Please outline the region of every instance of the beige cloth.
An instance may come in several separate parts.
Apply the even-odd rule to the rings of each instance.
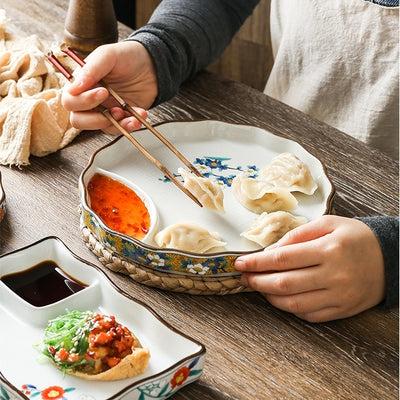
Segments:
[[[41,157],[56,151],[70,143],[77,135],[79,131],[71,126],[69,120],[69,113],[62,107],[61,100],[62,88],[66,82],[66,78],[60,73],[55,71],[53,65],[48,62],[46,55],[50,49],[35,36],[20,38],[12,37],[6,33],[6,18],[4,10],[0,10],[0,164],[21,166],[28,165],[30,155]],[[66,58],[61,56],[65,64],[71,63]]]
[[[364,142],[385,152],[397,159],[399,147],[399,8],[385,7],[361,0],[271,0],[271,34],[274,57],[274,66],[265,89],[267,94],[325,122]]]

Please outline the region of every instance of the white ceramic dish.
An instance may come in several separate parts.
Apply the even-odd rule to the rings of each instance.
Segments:
[[[58,238],[48,237],[27,247],[0,257],[0,277],[12,273],[25,270],[47,260],[55,261],[67,274],[88,285],[85,289],[55,303],[40,307],[36,307],[25,301],[0,280],[0,319],[1,323],[0,342],[0,399],[35,399],[92,400],[121,399],[135,400],[164,399],[169,397],[183,386],[199,378],[204,364],[205,356],[205,349],[203,345],[172,327],[147,306],[117,289],[102,271],[71,253]],[[65,376],[49,362],[38,360],[38,352],[33,346],[41,340],[48,320],[64,313],[66,309],[92,310],[115,316],[118,321],[129,328],[139,339],[144,347],[149,348],[151,356],[147,370],[142,374],[133,378],[110,382],[100,382],[86,381],[69,375]]]
[[[229,187],[234,176],[243,172],[252,177],[257,177],[258,171],[269,163],[274,156],[284,152],[292,152],[308,165],[314,178],[318,185],[317,191],[311,196],[295,193],[300,205],[292,214],[305,216],[309,221],[329,212],[332,204],[334,189],[322,163],[297,143],[272,134],[266,130],[252,126],[227,123],[207,120],[208,121],[174,122],[159,124],[156,128],[206,176],[223,184],[225,215],[198,206],[169,180],[132,145],[122,136],[95,153],[79,179],[84,222],[103,245],[136,263],[166,272],[182,273],[192,275],[197,272],[190,266],[207,263],[207,274],[227,274],[236,273],[233,268],[234,259],[242,253],[260,250],[260,246],[240,236],[242,232],[250,226],[257,216],[242,206],[234,197]],[[212,232],[218,232],[223,241],[227,242],[226,250],[217,253],[201,255],[182,251],[159,249],[153,244],[149,242],[144,243],[109,230],[91,211],[87,204],[85,188],[92,174],[99,169],[110,172],[137,185],[145,191],[157,207],[159,218],[158,226],[160,230],[170,225],[186,221],[193,221]],[[136,139],[154,156],[175,174],[182,163],[173,153],[147,130],[142,130],[134,133]],[[203,274],[205,270],[200,268],[199,273]],[[162,260],[158,265],[154,260]],[[196,257],[202,260],[191,261]]]

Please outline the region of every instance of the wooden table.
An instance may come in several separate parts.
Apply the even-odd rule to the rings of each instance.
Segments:
[[[116,284],[154,308],[165,320],[203,343],[208,350],[203,374],[199,380],[177,392],[173,399],[246,400],[279,399],[398,399],[398,308],[385,311],[373,309],[352,318],[320,324],[310,324],[273,307],[259,294],[251,293],[223,296],[197,296],[173,293],[144,286],[126,277],[107,270],[107,274]],[[383,214],[398,215],[398,163],[348,136],[282,104],[248,87],[209,73],[204,72],[183,87],[180,94],[171,101],[151,110],[149,119],[151,123],[187,119],[211,119],[255,125],[287,138],[296,140],[324,163],[337,191],[334,205],[337,213],[346,216]],[[7,196],[7,215],[0,225],[0,255],[51,235],[59,236],[73,252],[106,270],[86,247],[79,233],[79,214],[78,177],[93,152],[114,138],[98,132],[83,132],[67,148],[43,158],[31,158],[31,165],[21,169],[0,167]],[[14,31],[25,35],[35,33],[48,40],[60,38],[67,2],[59,0],[1,0],[0,7],[5,7]]]

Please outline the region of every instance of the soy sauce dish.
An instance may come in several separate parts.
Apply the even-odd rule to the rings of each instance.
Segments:
[[[0,315],[2,338],[8,339],[0,341],[0,390],[6,398],[30,398],[35,396],[42,398],[44,394],[53,389],[67,394],[64,398],[71,400],[78,400],[84,398],[99,400],[128,398],[134,400],[155,396],[159,399],[166,399],[182,387],[199,378],[203,369],[205,358],[205,349],[203,345],[170,325],[159,317],[156,312],[138,300],[119,290],[100,269],[75,255],[56,237],[47,237],[22,249],[0,256]],[[113,316],[136,335],[143,346],[149,349],[150,357],[147,369],[141,374],[131,378],[105,382],[95,385],[92,382],[69,375],[65,375],[49,361],[41,358],[37,346],[42,341],[45,330],[50,321],[67,312],[76,310],[84,312],[91,311]],[[191,372],[177,385],[173,378],[183,370]]]

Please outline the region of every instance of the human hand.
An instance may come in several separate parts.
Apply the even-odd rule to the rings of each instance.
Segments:
[[[242,272],[242,284],[262,293],[271,304],[278,308],[292,313],[310,322],[320,322],[349,317],[375,306],[383,300],[385,293],[385,279],[383,255],[377,238],[370,228],[360,220],[335,216],[323,216],[289,232],[280,240],[263,251],[240,257],[236,260],[235,268]]]
[[[64,87],[62,98],[62,104],[71,114],[70,119],[73,126],[79,129],[101,129],[109,133],[118,133],[117,129],[100,113],[92,110],[100,104],[110,108],[113,116],[126,130],[131,131],[140,128],[141,124],[138,120],[120,108],[114,100],[110,97],[108,92],[105,88],[98,85],[99,81],[103,79],[127,102],[137,110],[143,117],[147,117],[146,109],[152,105],[157,95],[157,78],[152,59],[143,45],[135,41],[124,41],[118,43],[101,46],[93,51],[85,60],[86,64],[74,74],[74,81]]]

